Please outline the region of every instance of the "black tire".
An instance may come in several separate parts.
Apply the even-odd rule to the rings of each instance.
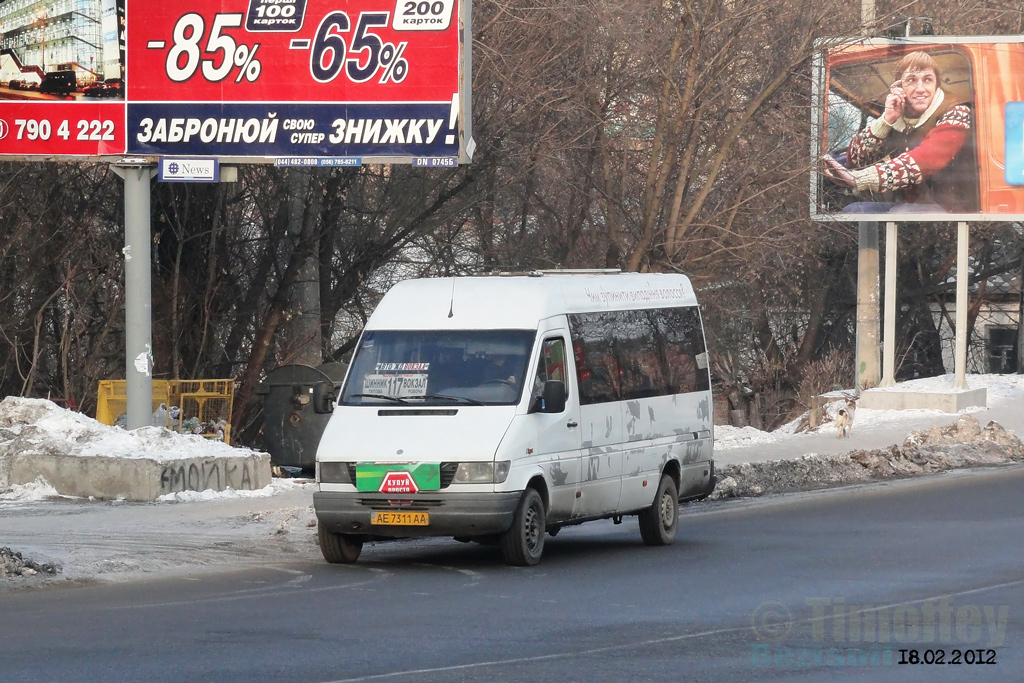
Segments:
[[[638,516],[640,532],[644,543],[650,546],[664,546],[669,545],[673,542],[678,524],[678,490],[673,478],[665,473],[661,479],[651,507],[640,512]]]
[[[362,538],[350,535],[331,532],[318,522],[317,533],[319,544],[324,558],[327,562],[345,564],[354,563],[359,557],[363,544]]]
[[[499,537],[499,546],[502,558],[507,564],[515,566],[532,566],[538,563],[543,552],[545,529],[545,511],[543,501],[539,493],[534,488],[526,488],[515,512],[512,527]]]

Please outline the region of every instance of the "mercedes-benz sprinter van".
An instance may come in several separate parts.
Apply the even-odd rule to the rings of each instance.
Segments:
[[[700,311],[690,281],[684,275],[556,271],[524,275],[407,280],[388,291],[366,324],[341,388],[324,382],[313,387],[315,410],[333,412],[317,449],[314,503],[322,552],[328,562],[355,562],[366,540],[415,536],[444,536],[497,544],[506,563],[533,566],[540,560],[546,534],[555,535],[561,527],[590,520],[637,515],[644,543],[667,546],[676,534],[679,501],[707,497],[715,487],[712,406],[707,352]]]

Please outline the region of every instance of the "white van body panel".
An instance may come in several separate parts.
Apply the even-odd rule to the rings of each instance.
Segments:
[[[582,424],[582,461],[583,485],[572,516],[580,518],[598,515],[603,511],[616,509],[619,500],[623,467],[623,454],[620,445],[623,440],[623,407],[621,402],[613,402],[581,406]]]
[[[580,408],[577,400],[571,400],[578,395],[574,373],[569,373],[567,385],[570,397],[564,412],[556,414],[529,412],[529,397],[524,397],[495,457],[497,461],[510,460],[512,464],[508,479],[496,489],[502,491],[522,491],[537,473],[543,476],[549,495],[549,517],[555,520],[571,518],[577,500],[581,482],[580,443],[579,427],[569,428],[570,423],[580,424]],[[540,344],[547,338],[562,337],[568,345],[570,339],[563,315],[539,322],[540,332],[528,367],[535,368],[541,356]]]
[[[624,453],[622,488],[619,505],[623,509],[637,509],[649,503],[649,488],[669,460],[675,458],[684,466],[707,462],[712,458],[712,438],[710,418],[710,398],[705,391],[689,394],[653,397],[639,401],[623,401],[627,413],[626,429],[629,446]]]

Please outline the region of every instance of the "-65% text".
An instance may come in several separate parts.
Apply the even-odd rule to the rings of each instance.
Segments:
[[[401,83],[408,73],[409,63],[402,55],[408,43],[404,41],[397,44],[385,43],[371,28],[388,26],[389,13],[385,12],[362,12],[349,45],[343,35],[351,30],[350,20],[346,12],[336,11],[326,15],[320,23],[310,49],[310,71],[314,79],[321,83],[333,81],[344,68],[348,79],[357,83],[368,81],[380,74],[378,83],[390,82]]]

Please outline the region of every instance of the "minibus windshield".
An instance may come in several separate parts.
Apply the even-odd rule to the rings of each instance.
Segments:
[[[354,357],[341,401],[345,405],[387,404],[392,405],[510,405],[518,403],[527,378],[528,362],[536,333],[532,330],[388,330],[364,332]]]

